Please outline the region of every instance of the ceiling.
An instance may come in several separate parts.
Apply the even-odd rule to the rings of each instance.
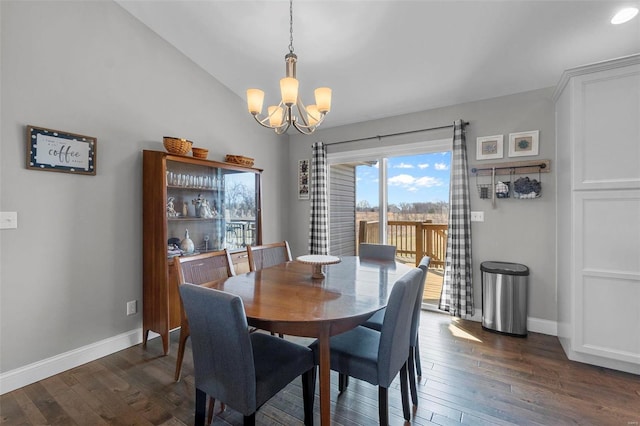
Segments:
[[[520,1],[516,0],[502,1],[415,1],[296,0],[293,5],[294,50],[298,57],[297,75],[303,102],[313,104],[313,88],[329,85],[333,91],[332,110],[322,127],[337,126],[554,86],[565,69],[640,52],[640,18],[615,27],[608,21],[622,6],[639,5],[640,1]],[[188,0],[161,1],[115,0],[124,8],[243,99],[247,88],[257,87],[265,91],[265,106],[279,102],[279,80],[285,73],[284,55],[289,51],[289,5],[286,0],[238,1]]]

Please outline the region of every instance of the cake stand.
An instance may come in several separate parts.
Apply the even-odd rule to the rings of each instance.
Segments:
[[[339,257],[327,255],[305,255],[299,256],[296,260],[301,263],[312,265],[313,268],[312,279],[323,279],[325,276],[322,270],[322,265],[327,265],[339,263],[341,261]]]

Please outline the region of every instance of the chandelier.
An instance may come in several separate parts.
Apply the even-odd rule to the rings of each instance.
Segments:
[[[316,104],[304,106],[298,94],[299,83],[296,77],[296,68],[297,56],[294,52],[293,43],[293,17],[292,0],[290,0],[290,34],[289,53],[285,55],[286,71],[285,78],[280,79],[281,100],[279,104],[267,107],[267,116],[262,115],[262,111],[264,99],[264,91],[257,89],[247,89],[247,102],[249,111],[260,125],[274,130],[278,134],[283,134],[292,126],[300,132],[307,135],[313,133],[318,126],[322,123],[331,106],[331,89],[327,87],[321,87],[314,90]]]

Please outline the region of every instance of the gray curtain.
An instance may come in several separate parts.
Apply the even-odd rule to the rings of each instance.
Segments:
[[[449,226],[447,242],[444,280],[439,305],[439,309],[449,312],[454,316],[462,318],[472,317],[474,311],[473,300],[471,234],[468,170],[463,120],[457,120],[454,124],[454,135],[451,166]]]
[[[310,219],[309,242],[309,254],[315,254],[326,255],[328,252],[328,208],[327,185],[326,148],[322,142],[315,142],[312,147],[312,155],[310,175]]]

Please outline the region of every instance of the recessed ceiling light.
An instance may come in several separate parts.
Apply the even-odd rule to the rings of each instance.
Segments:
[[[611,19],[611,23],[615,25],[625,23],[629,21],[635,17],[638,13],[638,8],[632,7],[628,7],[630,8],[625,8],[621,10]]]

